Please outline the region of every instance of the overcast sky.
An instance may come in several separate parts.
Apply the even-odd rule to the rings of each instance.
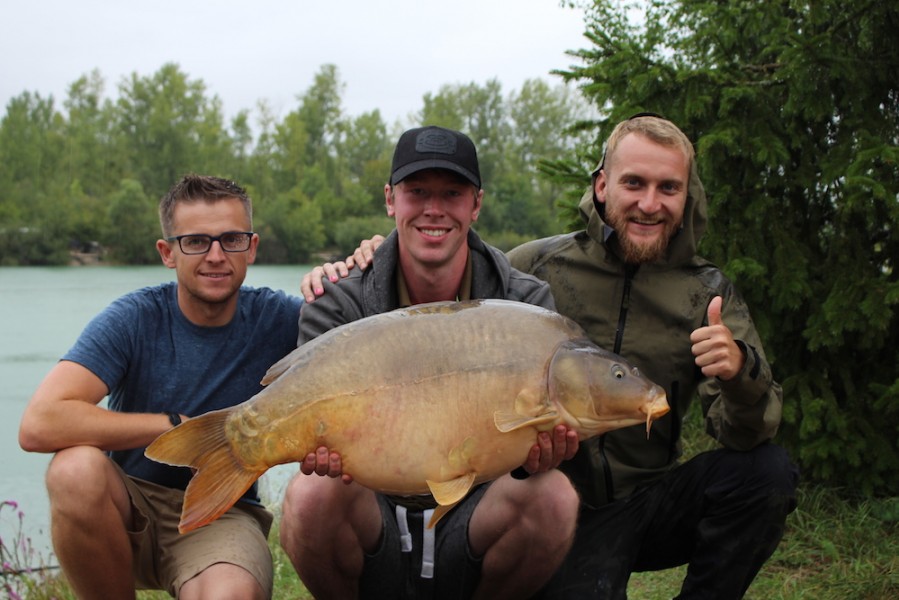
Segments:
[[[254,109],[259,99],[267,99],[278,118],[292,110],[323,64],[336,64],[344,86],[343,109],[352,116],[378,108],[389,123],[421,108],[423,95],[447,84],[483,83],[495,77],[502,82],[504,94],[519,88],[526,79],[542,78],[554,85],[562,81],[548,72],[576,63],[564,52],[585,47],[583,11],[560,7],[559,0],[143,0],[0,0],[0,100],[4,112],[9,99],[27,91],[53,97],[60,110],[70,83],[97,68],[106,81],[106,98],[116,98],[118,84],[128,75],[150,76],[167,62],[174,62],[193,80],[203,80],[209,96],[218,95],[229,118],[240,109]]]

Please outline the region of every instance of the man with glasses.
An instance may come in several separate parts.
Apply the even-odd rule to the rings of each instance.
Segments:
[[[164,265],[176,271],[176,281],[135,291],[118,299],[92,320],[70,350],[39,385],[22,416],[19,439],[24,450],[55,453],[45,476],[50,500],[52,542],[66,577],[79,598],[133,598],[135,589],[162,589],[179,598],[270,598],[272,591],[272,560],[266,539],[273,517],[259,502],[255,484],[227,514],[208,526],[181,536],[177,530],[184,490],[191,476],[189,469],[166,466],[143,457],[144,448],[159,435],[189,417],[238,404],[262,390],[259,383],[269,366],[295,348],[300,300],[269,289],[242,287],[248,266],[254,262],[260,237],[252,231],[252,204],[244,190],[232,182],[214,177],[187,175],[159,203],[163,238],[155,243]],[[108,394],[108,410],[98,405]]]

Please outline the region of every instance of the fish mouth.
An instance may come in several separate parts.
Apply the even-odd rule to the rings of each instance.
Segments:
[[[648,403],[641,407],[641,412],[646,413],[646,427],[647,439],[649,439],[652,421],[666,415],[670,410],[670,406],[664,393],[659,393]]]

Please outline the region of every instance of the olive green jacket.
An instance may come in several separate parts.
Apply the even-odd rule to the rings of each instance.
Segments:
[[[619,354],[666,390],[672,411],[654,423],[648,441],[644,425],[614,431],[582,443],[575,457],[562,465],[588,506],[596,507],[631,494],[637,486],[655,478],[675,465],[681,453],[681,422],[694,396],[700,398],[708,433],[726,447],[745,451],[774,437],[781,420],[782,390],[773,377],[747,306],[731,282],[712,264],[695,253],[706,222],[706,197],[694,168],[691,176],[682,229],[671,241],[665,260],[636,267],[625,265],[610,242],[615,234],[603,220],[591,186],[579,206],[587,230],[528,242],[508,253],[514,267],[549,282],[559,312],[577,321],[595,343]],[[746,356],[744,369],[732,381],[705,378],[695,364],[689,337],[694,330],[707,324],[707,305],[716,294],[723,297],[722,317]]]

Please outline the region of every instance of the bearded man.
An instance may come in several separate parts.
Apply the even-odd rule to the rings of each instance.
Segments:
[[[740,598],[783,536],[786,517],[794,508],[798,472],[783,449],[771,443],[781,420],[782,389],[773,377],[748,308],[735,287],[719,269],[695,253],[706,223],[706,198],[696,168],[692,143],[674,123],[654,115],[640,115],[618,124],[607,142],[606,152],[579,207],[587,229],[524,244],[509,254],[513,266],[549,282],[559,312],[579,322],[594,343],[620,354],[666,390],[672,411],[653,426],[649,440],[643,427],[621,429],[581,443],[575,457],[560,466],[577,488],[582,502],[574,546],[563,565],[542,595],[546,598],[625,598],[630,573],[689,564],[679,598]],[[707,430],[722,446],[680,464],[682,421],[693,398],[699,398]]]

